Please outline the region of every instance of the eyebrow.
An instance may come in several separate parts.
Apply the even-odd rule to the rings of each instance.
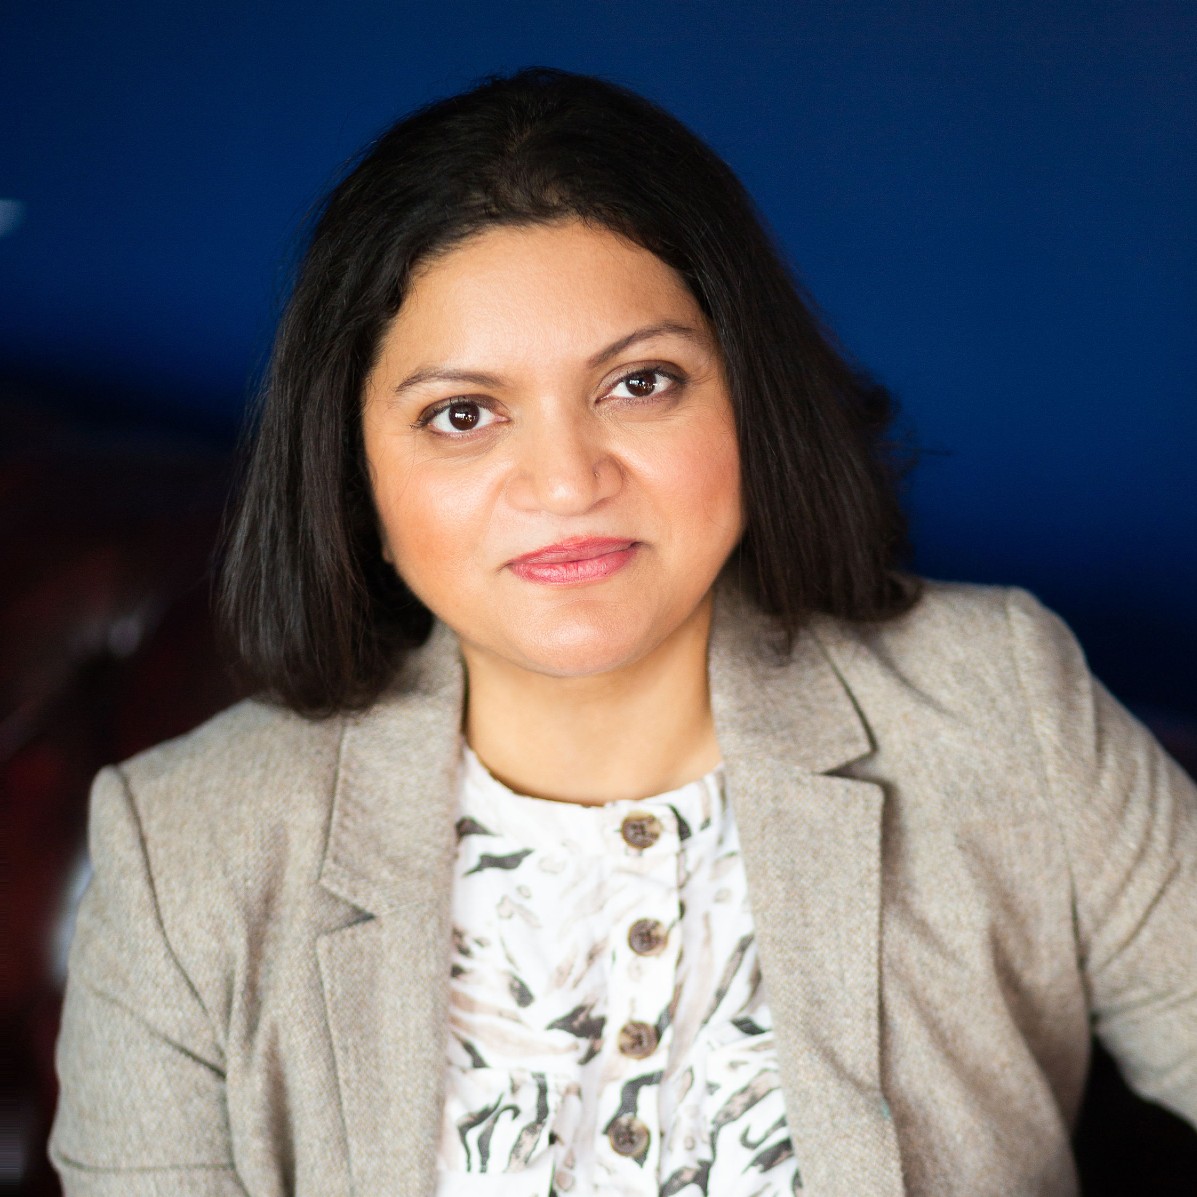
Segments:
[[[637,329],[616,340],[590,357],[586,363],[587,369],[595,369],[634,344],[660,336],[673,335],[704,346],[709,343],[707,335],[691,326],[671,321],[664,321]],[[392,393],[396,395],[427,382],[440,381],[464,382],[487,387],[500,387],[503,381],[499,376],[485,372],[445,367],[429,366],[419,368],[397,385]]]

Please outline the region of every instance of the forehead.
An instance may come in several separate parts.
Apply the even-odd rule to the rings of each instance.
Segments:
[[[452,352],[513,352],[521,346],[567,347],[581,354],[638,325],[673,320],[708,329],[702,311],[680,275],[651,252],[604,228],[573,220],[543,225],[491,227],[422,264],[415,270],[388,339],[396,350],[403,344],[413,356]]]

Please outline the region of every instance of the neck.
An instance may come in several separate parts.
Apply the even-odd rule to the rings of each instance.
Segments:
[[[707,672],[707,648],[711,619],[710,595],[685,624],[647,656],[616,671],[592,677],[562,678],[529,672],[462,643],[468,682],[465,728],[467,742],[493,775],[516,792],[539,797],[593,805],[621,799],[638,799],[677,788],[715,768],[720,759],[711,712]]]

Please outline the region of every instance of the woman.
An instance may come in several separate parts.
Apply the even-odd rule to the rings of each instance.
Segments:
[[[70,1194],[809,1193],[1072,1193],[1076,1185],[1068,1138],[1085,1080],[1092,1022],[1139,1091],[1197,1121],[1197,794],[1148,734],[1092,680],[1068,631],[1024,592],[918,583],[895,570],[904,530],[884,449],[886,396],[845,364],[809,314],[729,168],[675,120],[635,95],[588,77],[531,69],[428,107],[385,133],[334,192],[322,213],[281,330],[242,501],[232,524],[221,602],[241,657],[264,692],[190,735],[100,775],[91,805],[94,878],[79,917],[59,1053],[62,1093],[51,1150]]]

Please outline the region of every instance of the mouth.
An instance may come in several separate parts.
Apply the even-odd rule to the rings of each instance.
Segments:
[[[640,546],[640,542],[625,538],[595,537],[574,537],[510,560],[506,567],[517,576],[528,581],[552,585],[575,584],[601,580],[619,571],[632,561]]]

